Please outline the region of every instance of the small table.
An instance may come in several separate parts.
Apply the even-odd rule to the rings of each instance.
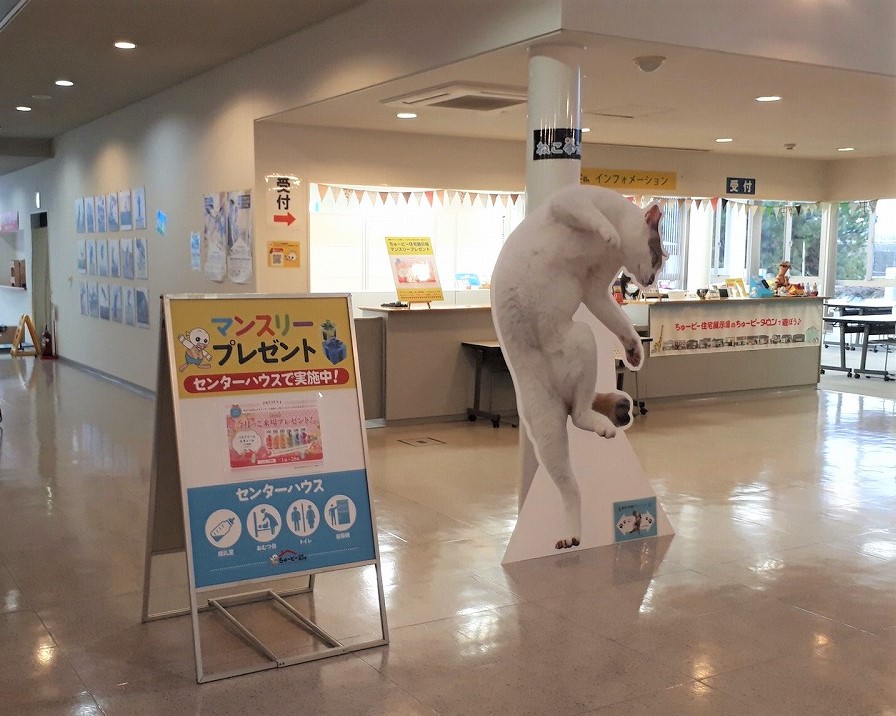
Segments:
[[[893,379],[886,369],[886,361],[884,370],[874,370],[865,368],[869,344],[872,335],[893,335],[896,331],[896,314],[830,316],[825,317],[824,321],[838,326],[840,330],[840,366],[821,365],[821,371],[830,370],[846,371],[848,375],[858,378],[862,376],[880,375],[887,381]],[[859,368],[852,369],[846,366],[846,333],[862,333],[862,350]]]
[[[481,417],[491,420],[493,427],[498,428],[502,419],[516,428],[517,424],[507,420],[500,413],[485,411],[480,408],[481,400],[482,370],[486,361],[491,361],[502,370],[508,370],[499,341],[465,341],[460,344],[465,348],[473,351],[476,359],[473,407],[467,409],[467,417],[471,422]]]

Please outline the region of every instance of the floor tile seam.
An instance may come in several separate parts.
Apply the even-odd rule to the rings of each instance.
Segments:
[[[886,557],[875,554],[870,554],[859,549],[848,547],[829,541],[822,541],[821,544],[823,544],[838,549],[845,550],[855,555],[879,561],[881,566],[891,566],[896,565],[896,554],[891,557]],[[869,531],[856,536],[860,537],[864,535],[871,534]],[[848,537],[845,540],[855,539],[852,537]]]
[[[859,636],[863,633],[872,636],[882,636],[874,631],[827,615],[821,612],[794,603],[789,605],[800,611],[836,624],[841,627],[845,627],[859,633],[849,634],[850,637],[855,636]],[[890,625],[880,628],[884,631],[894,625]],[[837,641],[837,639],[833,639],[830,641]],[[809,594],[815,593],[812,590]]]
[[[405,496],[397,492],[382,487],[373,485],[371,493],[374,503],[379,497],[378,493],[387,493],[392,500],[399,500],[416,509],[422,509],[434,512],[440,517],[456,522],[468,529],[476,529],[474,525],[465,522],[420,502]]]

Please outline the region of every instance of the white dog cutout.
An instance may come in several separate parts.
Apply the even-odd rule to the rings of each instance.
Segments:
[[[567,429],[567,416],[579,428],[610,439],[631,420],[631,398],[623,392],[595,393],[597,362],[594,334],[585,324],[572,320],[581,303],[621,342],[629,368],[638,369],[643,357],[640,339],[631,322],[610,294],[611,284],[623,268],[643,287],[652,285],[666,258],[659,233],[660,208],[653,204],[645,212],[616,192],[602,188],[574,185],[553,194],[546,203],[527,216],[505,241],[492,277],[491,303],[497,334],[515,384],[518,409],[540,463],[556,485],[562,500],[564,516],[563,534],[556,540],[556,550],[580,545],[581,509],[579,488],[571,466]],[[534,472],[521,485],[521,505]]]

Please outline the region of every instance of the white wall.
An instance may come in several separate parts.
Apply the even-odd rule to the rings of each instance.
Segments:
[[[827,178],[825,196],[827,200],[836,202],[888,198],[896,198],[896,157],[877,157],[879,158],[839,160],[830,162],[826,174]]]
[[[260,192],[266,171],[289,171],[310,181],[521,190],[524,173],[523,147],[513,142],[474,142],[426,137],[369,136],[337,130],[324,144],[306,141],[292,128],[253,124],[257,119],[463,59],[507,45],[550,34],[561,27],[560,6],[576,4],[557,0],[492,0],[477,5],[475,13],[459,11],[460,2],[403,2],[399,0],[372,0],[358,8],[57,138],[54,158],[0,178],[0,208],[29,216],[37,190],[48,213],[52,302],[59,308],[58,347],[61,355],[149,389],[155,386],[159,317],[154,299],[149,332],[80,316],[73,205],[78,197],[144,185],[150,222],[158,208],[168,214],[168,235],[163,238],[148,230],[150,279],[145,283],[153,298],[165,293],[237,291],[235,284],[216,284],[189,270],[189,233],[201,230],[203,194],[252,186]],[[638,150],[585,146],[585,166],[645,167],[679,172],[680,194],[718,196],[723,176],[756,176],[762,198],[823,199],[828,182],[846,194],[856,185],[865,199],[865,179],[848,171],[815,163],[668,152],[644,153]],[[271,270],[256,262],[257,288],[266,291],[303,291],[308,281]],[[275,237],[265,225],[261,208],[255,209],[257,249]],[[601,8],[612,8],[619,3],[599,2]],[[645,2],[631,4],[645,10]]]
[[[202,228],[202,197],[207,192],[248,188],[254,184],[254,119],[452,62],[558,28],[560,11],[554,0],[535,0],[522,6],[514,0],[493,0],[477,9],[474,25],[450,3],[408,3],[397,0],[373,0],[359,7],[62,136],[55,141],[55,158],[0,178],[0,207],[28,216],[37,189],[48,216],[52,302],[59,308],[58,343],[59,355],[147,388],[155,388],[159,319],[157,297],[166,293],[252,290],[253,285],[217,284],[189,270],[189,234]],[[76,198],[136,187],[145,186],[149,226],[145,233],[119,232],[118,237],[142,235],[149,239],[149,280],[135,285],[146,285],[152,298],[151,330],[143,330],[79,315],[76,243],[73,208]],[[158,208],[168,215],[168,236],[154,235],[151,222]],[[259,245],[264,245],[263,227],[257,226]]]

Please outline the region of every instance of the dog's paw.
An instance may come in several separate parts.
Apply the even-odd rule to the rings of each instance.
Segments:
[[[631,421],[631,411],[632,405],[630,397],[627,394],[619,392],[612,392],[608,393],[595,393],[592,402],[592,409],[608,418],[615,426],[622,427],[628,425]]]
[[[555,545],[555,549],[566,549],[579,546],[580,542],[577,537],[572,537],[568,539],[561,539],[557,541]]]
[[[616,436],[616,427],[607,419],[605,418],[598,423],[594,430],[594,431],[598,436],[610,439]]]
[[[631,412],[632,404],[628,397],[623,397],[617,401],[614,407],[614,413],[612,419],[617,426],[627,426],[631,420]]]
[[[633,368],[639,368],[643,359],[643,352],[640,337],[624,336],[619,338],[625,352],[626,362]]]

